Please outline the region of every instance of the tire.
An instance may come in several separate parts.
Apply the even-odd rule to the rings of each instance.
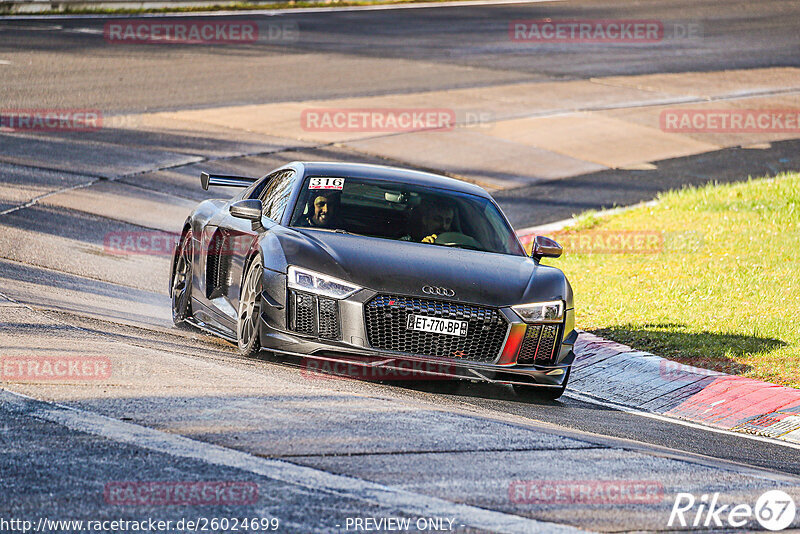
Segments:
[[[191,231],[187,231],[183,235],[180,243],[171,285],[172,313],[173,323],[178,326],[185,326],[185,321],[192,316],[191,302],[192,280],[192,235]]]
[[[533,396],[539,399],[548,400],[556,400],[561,397],[566,390],[571,370],[572,367],[568,368],[563,382],[561,386],[557,388],[542,387],[522,385],[513,385],[513,389],[517,395],[522,397]]]
[[[261,351],[260,334],[261,294],[263,283],[263,264],[260,257],[256,257],[251,263],[243,280],[241,287],[237,324],[237,340],[240,353],[247,356],[253,356]]]

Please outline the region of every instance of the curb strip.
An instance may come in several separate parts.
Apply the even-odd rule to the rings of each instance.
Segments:
[[[757,380],[720,373],[677,363],[582,331],[575,345],[576,358],[572,383],[577,391],[605,399],[612,399],[625,406],[680,419],[692,421],[721,429],[757,435],[800,444],[800,390]]]

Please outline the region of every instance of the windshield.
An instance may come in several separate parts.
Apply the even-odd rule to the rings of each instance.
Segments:
[[[514,233],[494,203],[487,199],[474,195],[452,191],[370,179],[342,177],[307,177],[290,220],[290,226],[352,233],[377,238],[409,241],[436,246],[448,246],[502,254],[525,255]]]

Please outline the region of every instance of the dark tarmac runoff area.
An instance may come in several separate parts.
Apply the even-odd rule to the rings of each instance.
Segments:
[[[516,394],[510,385],[349,379],[316,373],[289,357],[242,357],[233,345],[195,329],[174,327],[168,293],[172,245],[168,239],[145,254],[116,254],[108,245],[115,236],[176,233],[200,200],[234,196],[233,188],[201,189],[199,172],[260,176],[290,160],[364,162],[433,171],[477,183],[490,191],[517,230],[568,218],[586,210],[633,205],[682,186],[734,181],[800,170],[800,129],[788,127],[743,130],[669,129],[668,117],[767,110],[787,118],[800,111],[800,3],[783,1],[569,1],[298,10],[124,18],[111,16],[0,17],[0,532],[572,532],[749,531],[765,529],[764,492],[780,490],[800,504],[800,446],[629,410],[576,387],[555,402]],[[536,41],[514,39],[513,25],[544,21],[649,21],[660,28],[652,40]],[[216,24],[222,20],[257,27],[256,39],[218,43],[114,41],[105,27],[109,24]],[[354,110],[390,117],[393,110],[435,110],[456,120],[446,128],[320,128],[308,118]],[[37,362],[40,372],[57,360],[71,372],[24,379],[14,365],[21,360]],[[41,122],[47,113],[61,114],[57,123]],[[800,529],[800,512],[784,529]]]

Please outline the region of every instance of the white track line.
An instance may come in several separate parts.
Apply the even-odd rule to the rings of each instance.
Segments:
[[[794,449],[800,450],[800,444],[797,444],[775,438],[771,438],[740,432],[734,432],[730,430],[721,429],[664,415],[644,411],[618,404],[599,400],[587,395],[568,389],[564,394],[566,397],[628,413],[670,423],[711,432],[777,445]]]
[[[23,209],[36,205],[40,201],[52,196],[61,194],[70,191],[90,187],[100,181],[100,179],[92,179],[94,180],[66,187],[39,195],[23,203],[0,212],[0,217],[17,211]]]
[[[50,20],[57,19],[61,20],[84,19],[108,19],[162,17],[191,17],[195,18],[228,16],[255,15],[272,16],[286,14],[321,13],[334,12],[371,11],[409,9],[421,9],[455,7],[467,7],[518,4],[528,4],[558,2],[563,0],[467,0],[463,1],[443,2],[424,2],[409,4],[390,4],[338,7],[292,8],[252,10],[167,13],[117,14],[51,15],[24,15],[0,16],[0,22],[4,20]],[[209,2],[210,6],[214,2]]]
[[[457,503],[347,476],[337,475],[324,471],[279,460],[257,457],[246,453],[164,432],[74,408],[38,400],[8,390],[0,390],[0,401],[24,406],[28,416],[59,424],[73,430],[86,433],[178,457],[195,459],[208,463],[241,470],[299,486],[398,510],[413,516],[423,517],[436,516],[456,518],[456,523],[486,531],[509,533],[576,533],[584,531],[571,527]]]

